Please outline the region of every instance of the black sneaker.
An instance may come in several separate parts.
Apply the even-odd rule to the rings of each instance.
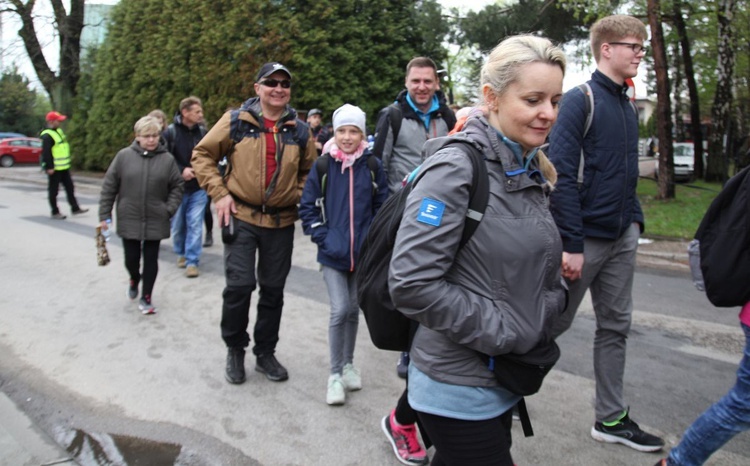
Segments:
[[[212,246],[214,242],[213,241],[212,231],[207,231],[204,243],[203,242],[203,247],[210,247]]]
[[[638,451],[645,452],[655,452],[661,450],[664,445],[664,441],[658,437],[643,431],[639,426],[627,415],[614,426],[606,426],[597,421],[591,431],[591,436],[597,441],[609,443],[621,443]]]
[[[265,374],[268,379],[274,381],[284,381],[288,379],[288,371],[279,363],[274,354],[267,354],[265,355],[261,355],[256,358],[256,365],[255,370]]]
[[[58,212],[56,213],[51,214],[51,218],[54,219],[58,220],[62,220],[67,218],[66,216]]]
[[[77,209],[72,211],[73,216],[74,215],[78,215],[83,214],[89,211],[89,209],[87,208],[79,208]]]
[[[408,371],[408,366],[410,361],[409,352],[402,352],[399,358],[397,365],[397,374],[401,379],[406,379]]]
[[[225,375],[226,380],[230,383],[235,384],[241,384],[246,381],[246,377],[244,365],[245,350],[241,347],[230,347],[228,350]]]

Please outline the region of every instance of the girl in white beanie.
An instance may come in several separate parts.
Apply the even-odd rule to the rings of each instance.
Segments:
[[[355,279],[355,270],[361,245],[374,216],[388,195],[387,180],[380,161],[370,153],[366,140],[365,113],[358,107],[346,103],[333,113],[334,137],[325,144],[322,155],[312,167],[304,188],[299,210],[304,232],[318,245],[317,259],[321,266],[328,291],[331,308],[329,323],[330,371],[327,387],[326,402],[331,405],[342,405],[345,401],[345,392],[362,389],[362,383],[359,371],[352,364],[359,317]]]

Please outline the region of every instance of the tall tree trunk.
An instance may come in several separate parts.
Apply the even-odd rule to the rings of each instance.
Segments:
[[[713,125],[709,140],[708,161],[707,166],[706,181],[725,181],[728,169],[727,165],[729,158],[726,152],[725,141],[728,135],[730,113],[733,99],[732,81],[735,59],[732,44],[733,29],[731,23],[736,6],[736,0],[719,0],[717,6],[717,15],[719,28],[717,72],[718,76],[716,90],[711,112]]]
[[[673,160],[671,107],[670,86],[667,68],[667,62],[664,44],[664,36],[662,26],[660,0],[648,0],[647,9],[648,19],[651,32],[651,44],[653,51],[654,64],[657,86],[657,133],[659,140],[659,160],[658,199],[668,199],[676,197],[673,180]]]
[[[684,67],[686,80],[690,101],[691,131],[693,136],[694,148],[694,170],[696,178],[703,178],[704,174],[703,157],[703,140],[704,136],[702,131],[699,98],[692,58],[691,53],[691,48],[685,25],[683,14],[683,4],[682,0],[673,0],[673,14],[674,24],[678,34]]]
[[[681,142],[685,140],[685,129],[683,121],[682,110],[683,106],[682,97],[683,88],[682,84],[683,80],[682,74],[683,70],[683,65],[679,49],[680,43],[670,43],[671,54],[673,61],[672,67],[673,71],[673,80],[674,86],[672,87],[673,105],[673,120],[675,124],[674,131],[675,140]]]
[[[59,72],[57,76],[52,70],[44,57],[35,27],[33,10],[36,4],[36,0],[8,0],[13,12],[17,14],[22,24],[19,34],[37,76],[49,96],[54,108],[68,115],[73,111],[73,98],[76,93],[76,88],[80,75],[80,38],[84,23],[84,0],[70,0],[70,12],[67,14],[62,0],[50,0],[53,12],[60,45],[59,66]]]

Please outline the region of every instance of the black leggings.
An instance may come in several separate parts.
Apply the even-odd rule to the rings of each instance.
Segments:
[[[402,394],[397,403],[395,411],[395,420],[401,425],[409,425],[417,423],[417,413],[410,405],[408,401],[408,385],[402,393]]]
[[[430,464],[434,466],[513,466],[513,461],[510,453],[511,443],[512,409],[495,418],[479,421],[468,421],[449,418],[418,412],[421,424],[430,438],[435,448],[435,453]]]
[[[125,266],[130,275],[130,279],[137,283],[143,281],[141,293],[142,297],[151,295],[158,272],[158,260],[160,240],[143,240],[145,241],[127,239],[123,238],[123,242],[125,261]],[[139,271],[140,265],[141,249],[143,254],[143,269],[142,276]]]
[[[395,411],[395,418],[398,423],[402,425],[409,425],[417,423],[417,414],[408,402],[408,372],[407,377],[406,387],[398,401]],[[412,320],[410,323],[410,328],[409,345],[410,347],[419,325],[417,322]],[[429,448],[429,440],[425,442]]]
[[[213,224],[213,218],[211,208],[211,199],[209,198],[208,202],[207,202],[204,214],[204,220],[207,234],[212,232]]]

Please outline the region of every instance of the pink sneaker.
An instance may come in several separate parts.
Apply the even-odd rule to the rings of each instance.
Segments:
[[[426,465],[430,462],[425,450],[421,445],[417,437],[417,429],[414,424],[408,425],[399,425],[395,419],[395,409],[391,413],[383,418],[381,424],[382,429],[392,446],[397,459],[402,463],[408,465]]]

